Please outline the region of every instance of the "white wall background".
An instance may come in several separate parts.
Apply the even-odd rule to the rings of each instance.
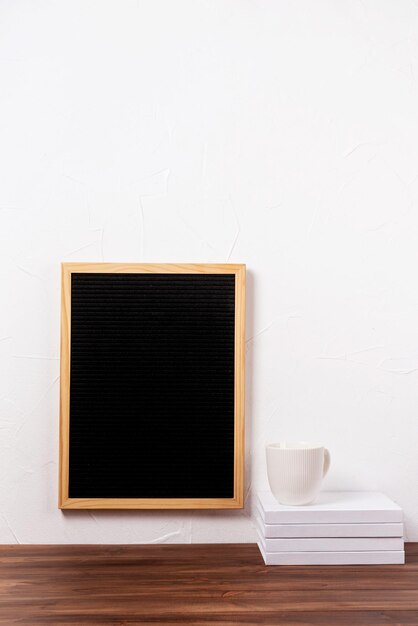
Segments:
[[[413,0],[110,0],[0,1],[0,542],[171,542],[253,541],[254,531],[246,513],[109,512],[66,512],[57,510],[58,397],[59,393],[59,265],[61,261],[165,261],[246,262],[249,269],[247,349],[248,491],[266,487],[264,444],[282,438],[316,439],[330,447],[333,458],[325,489],[383,490],[405,509],[408,539],[418,540],[418,6]]]

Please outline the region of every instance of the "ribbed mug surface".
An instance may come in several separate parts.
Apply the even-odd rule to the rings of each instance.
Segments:
[[[295,505],[307,504],[313,501],[319,492],[323,478],[329,469],[330,461],[330,455],[328,450],[322,446],[301,442],[294,443],[281,443],[269,444],[266,448],[268,477],[271,490],[276,499],[282,504]]]

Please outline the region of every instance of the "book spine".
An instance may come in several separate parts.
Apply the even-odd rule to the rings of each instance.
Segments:
[[[377,538],[296,538],[286,539],[268,538],[266,539],[262,538],[262,542],[267,552],[317,552],[370,551],[400,551],[404,549],[403,538]]]
[[[320,511],[298,511],[264,511],[264,524],[302,524],[306,523],[311,524],[362,523],[402,523],[402,510],[364,510],[366,511],[354,510]]]
[[[402,523],[364,524],[292,524],[264,525],[263,529],[265,537],[274,538],[301,538],[305,537],[312,538],[316,537],[321,538],[366,537],[403,537],[404,532]]]
[[[261,545],[259,545],[261,554],[266,565],[355,565],[378,564],[403,564],[405,561],[405,555],[404,551],[364,551],[342,552],[265,552]]]
[[[269,538],[318,537],[403,537],[404,533],[404,528],[403,523],[355,523],[349,524],[345,523],[333,524],[264,524],[261,513],[257,510],[254,520],[261,530],[264,537]]]

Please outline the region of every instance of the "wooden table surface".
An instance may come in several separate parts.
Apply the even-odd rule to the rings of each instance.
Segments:
[[[365,566],[264,566],[256,544],[218,544],[214,545],[150,545],[108,546],[90,545],[30,546],[22,545],[0,546],[0,624],[15,625],[63,625],[202,624],[272,624],[306,626],[418,625],[418,544],[407,544],[407,565]]]

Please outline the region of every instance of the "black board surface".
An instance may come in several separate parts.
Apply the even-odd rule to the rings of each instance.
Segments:
[[[70,498],[232,498],[234,494],[234,314],[235,274],[73,273],[71,277],[71,346],[70,379],[69,477],[68,494]]]

